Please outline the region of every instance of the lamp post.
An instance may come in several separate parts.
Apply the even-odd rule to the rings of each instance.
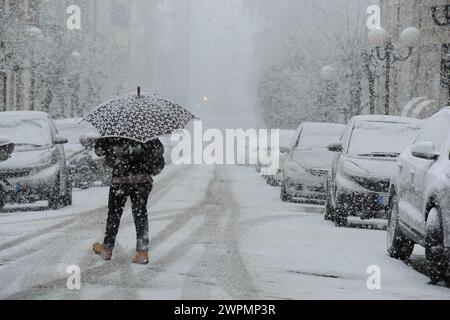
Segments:
[[[372,65],[376,67],[376,64],[374,62],[374,54],[366,50],[362,50],[361,57],[362,55],[362,60],[367,73],[369,86],[369,109],[370,115],[374,115],[376,112],[376,102],[375,83],[377,75],[375,71],[372,69]]]
[[[411,27],[404,29],[400,36],[400,42],[402,46],[408,49],[407,55],[402,55],[396,48],[388,32],[384,28],[380,27],[369,31],[369,44],[376,49],[376,57],[381,61],[385,61],[385,114],[390,115],[390,90],[391,72],[392,64],[398,61],[406,61],[411,55],[414,49],[420,41],[421,34],[418,29]]]

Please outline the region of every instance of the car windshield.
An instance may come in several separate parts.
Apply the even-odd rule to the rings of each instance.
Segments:
[[[51,145],[51,136],[48,124],[45,120],[37,118],[23,118],[5,117],[0,119],[0,136],[8,137],[18,148],[24,147],[26,148],[41,147]]]
[[[391,157],[398,157],[403,150],[414,141],[420,131],[421,126],[418,124],[391,122],[357,121],[355,124],[349,145],[348,154],[356,156]]]
[[[296,149],[302,151],[312,150],[317,149],[326,149],[329,144],[335,143],[339,140],[342,133],[344,129],[340,127],[330,127],[328,128],[321,127],[317,128],[304,128],[301,134],[299,143]]]

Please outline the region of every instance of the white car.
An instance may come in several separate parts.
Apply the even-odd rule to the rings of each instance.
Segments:
[[[326,123],[303,123],[298,129],[291,143],[291,148],[284,164],[283,177],[281,192],[281,198],[283,202],[304,202],[322,204],[325,202],[326,196],[327,177],[331,168],[335,154],[328,150],[328,145],[338,141],[341,137],[346,127],[345,125]]]
[[[377,218],[386,219],[390,182],[397,164],[397,160],[403,150],[413,142],[422,127],[423,121],[415,119],[402,117],[379,115],[354,116],[347,126],[340,143],[330,145],[328,150],[336,152],[337,156],[334,160],[327,184],[327,194],[325,220],[334,220],[337,227],[348,226],[348,217],[358,217],[364,220]]]
[[[0,135],[10,137],[15,146],[10,158],[0,164],[0,178],[7,180],[14,190],[6,196],[6,202],[17,203],[26,203],[43,200],[48,200],[49,205],[53,210],[65,206],[72,205],[72,190],[68,177],[65,154],[63,144],[67,143],[67,138],[60,135],[55,126],[53,121],[47,113],[28,111],[12,111],[10,112],[0,112]]]
[[[290,151],[290,144],[293,138],[296,133],[296,130],[280,130],[280,167],[277,173],[273,175],[269,175],[265,176],[266,181],[269,185],[276,186],[280,186],[283,178],[283,165],[286,160],[288,155]],[[270,148],[269,150],[271,153],[272,151]]]
[[[425,247],[428,272],[433,283],[439,282],[445,275],[449,267],[450,253],[450,107],[448,107],[431,118],[427,120],[414,144],[406,149],[399,158],[397,167],[390,186],[390,197],[388,214],[389,218],[387,237],[388,251],[391,257],[404,260],[408,259],[412,253],[416,243]]]

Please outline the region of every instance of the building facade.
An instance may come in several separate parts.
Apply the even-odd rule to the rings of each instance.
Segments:
[[[381,0],[383,26],[391,35],[394,42],[398,43],[401,32],[407,27],[416,27],[422,32],[421,42],[407,61],[395,63],[393,75],[394,79],[392,99],[399,111],[412,100],[422,97],[430,100],[436,109],[450,104],[450,0]]]

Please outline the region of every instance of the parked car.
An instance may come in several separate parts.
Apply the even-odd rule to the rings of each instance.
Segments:
[[[281,192],[281,199],[285,202],[309,202],[323,204],[325,200],[326,192],[326,180],[335,154],[326,149],[328,145],[340,139],[345,128],[345,125],[322,123],[303,123],[297,131],[291,143],[291,148],[284,164],[283,177]]]
[[[7,195],[7,202],[20,203],[25,203],[43,200],[48,200],[49,206],[54,209],[72,204],[72,191],[68,177],[63,144],[67,143],[67,138],[60,135],[48,114],[41,112],[25,112],[0,112],[0,135],[10,137],[14,145],[14,150],[9,159],[0,164],[0,178],[6,179],[13,187],[13,191]]]
[[[425,247],[428,273],[433,283],[439,282],[446,273],[450,262],[450,107],[438,113],[427,121],[413,145],[409,147],[400,155],[398,163],[395,169],[389,192],[389,220],[387,236],[387,245],[390,256],[394,258],[405,260],[412,254],[415,243]]]
[[[69,118],[65,119],[55,120],[55,124],[60,133],[68,138],[68,142],[65,146],[66,161],[72,187],[75,188],[86,189],[96,185],[108,185],[110,181],[111,170],[106,166],[104,158],[98,157],[92,149],[85,148],[80,141],[86,136],[98,135],[97,130],[87,123],[83,122],[81,118]]]
[[[334,220],[337,226],[347,226],[348,216],[356,216],[365,219],[379,218],[383,219],[387,218],[386,212],[387,210],[390,181],[395,169],[398,157],[403,150],[415,140],[421,128],[422,121],[414,119],[390,116],[357,116],[350,121],[340,142],[329,146],[329,150],[338,154],[333,164],[331,172],[328,178],[326,208],[325,219]]]
[[[276,186],[280,186],[282,182],[283,178],[283,167],[288,155],[290,151],[289,147],[293,137],[297,131],[293,130],[280,130],[280,139],[279,148],[280,156],[279,160],[280,166],[277,173],[273,175],[265,175],[264,177],[269,185]],[[271,148],[269,152],[272,152]]]
[[[0,137],[0,162],[3,162],[8,160],[11,156],[14,150],[14,145],[10,139],[6,137]],[[13,191],[12,185],[10,184],[8,180],[2,177],[0,179],[0,211],[2,207],[3,208],[7,199],[7,195]]]

